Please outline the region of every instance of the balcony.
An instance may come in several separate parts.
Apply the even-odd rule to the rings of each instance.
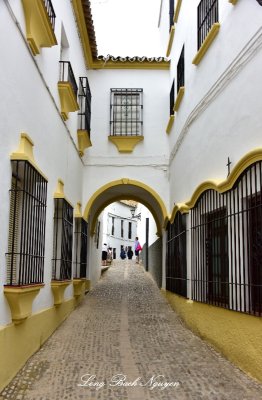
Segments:
[[[55,35],[55,19],[56,17],[51,0],[22,0],[24,11],[26,27],[26,34],[28,43],[33,54],[36,55],[40,53],[41,47],[51,47],[58,44]]]
[[[84,150],[92,145],[90,138],[91,113],[91,93],[87,77],[80,77],[79,86],[79,103],[80,109],[78,115],[78,129],[77,133],[78,139],[78,148],[80,156],[83,156]]]
[[[69,112],[74,112],[80,109],[77,100],[77,96],[78,88],[76,82],[70,62],[66,61],[60,61],[60,79],[58,83],[58,88],[61,106],[61,116],[65,121],[69,118],[68,115]]]

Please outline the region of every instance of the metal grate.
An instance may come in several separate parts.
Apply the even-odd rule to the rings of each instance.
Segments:
[[[74,240],[75,246],[75,251],[74,274],[74,278],[86,278],[87,258],[87,247],[88,229],[88,225],[86,221],[84,219],[80,218],[76,218],[75,221],[75,242]]]
[[[16,286],[43,283],[44,265],[45,235],[46,213],[47,181],[29,162],[21,160],[11,161],[12,165],[12,184],[10,192],[9,236],[8,241],[8,252],[6,253],[7,267],[7,285]]]
[[[77,96],[78,88],[70,62],[66,61],[59,61],[60,67],[60,81],[63,82],[68,82],[71,84],[73,91],[75,94],[75,96]]]
[[[79,104],[80,110],[78,113],[78,129],[87,131],[90,138],[91,111],[91,93],[87,77],[80,77],[79,80]]]
[[[143,105],[142,103],[143,89],[111,89],[110,112],[110,136],[142,136],[142,124],[143,126],[142,115]]]
[[[178,62],[177,69],[177,94],[179,90],[179,88],[184,86],[184,45]]]
[[[192,243],[192,298],[198,301],[234,310],[261,316],[262,312],[262,271],[261,267],[262,251],[262,162],[259,161],[248,168],[240,177],[232,189],[225,193],[221,194],[213,190],[205,191],[191,212]]]
[[[166,289],[182,296],[187,297],[187,274],[186,251],[186,216],[181,214],[182,213],[177,213],[175,220],[173,224],[169,224],[167,231],[167,247],[166,270]]]
[[[199,3],[198,8],[198,49],[200,48],[206,37],[213,24],[218,21],[219,15],[219,7],[218,0],[203,0]]]
[[[173,115],[174,115],[174,103],[175,103],[174,99],[175,97],[174,93],[175,81],[173,81],[172,86],[170,92],[170,116]]]
[[[54,280],[70,280],[72,275],[72,254],[73,232],[73,208],[65,199],[61,198],[62,199],[54,199],[55,212],[54,213],[54,239],[53,243],[52,278]]]
[[[49,17],[53,30],[55,30],[55,19],[56,17],[52,3],[52,1],[50,0],[44,0],[45,8],[46,6],[47,13]]]
[[[170,32],[171,28],[174,24],[174,0],[169,0],[169,30]]]

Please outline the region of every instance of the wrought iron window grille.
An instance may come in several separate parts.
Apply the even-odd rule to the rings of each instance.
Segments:
[[[53,4],[52,6],[52,1],[50,0],[44,0],[45,7],[47,11],[47,13],[49,17],[51,25],[52,25],[53,31],[55,30],[55,23],[56,15],[54,11]]]
[[[187,273],[186,250],[187,246],[186,241],[186,216],[181,214],[182,213],[177,213],[176,217],[173,224],[169,224],[167,231],[167,247],[166,270],[166,288],[170,291],[182,296],[187,297]]]
[[[78,88],[73,71],[71,64],[69,61],[59,61],[60,67],[60,76],[59,80],[62,82],[69,82],[71,85],[74,93],[77,98],[77,96]]]
[[[198,18],[198,24],[197,22],[198,30],[198,49],[200,48],[206,37],[212,26],[215,22],[218,22],[219,14],[219,5],[218,0],[201,0],[201,1],[198,6],[197,12]]]
[[[174,0],[169,0],[169,33],[171,30],[171,28],[174,24]]]
[[[194,300],[238,311],[260,316],[262,315],[262,272],[261,268],[262,250],[262,164],[260,160],[244,171],[232,189],[225,193],[221,194],[213,190],[209,190],[204,193],[191,211],[191,220],[192,290],[192,296]]]
[[[110,102],[110,136],[142,136],[143,116],[142,112],[143,110],[143,89],[111,89]]]
[[[19,286],[43,283],[44,275],[45,230],[46,216],[47,181],[29,162],[22,160],[11,160],[12,170],[12,183],[10,193],[9,235],[8,242],[8,252],[6,253],[7,271],[7,285],[14,286]]]
[[[54,201],[54,235],[53,248],[52,271],[52,280],[70,280],[72,276],[72,255],[73,233],[73,209],[71,205],[63,198],[55,198]]]
[[[129,222],[128,225],[128,239],[132,239],[132,222]]]
[[[175,82],[174,80],[170,91],[170,116],[173,115],[174,115],[174,109],[175,99],[174,101],[175,97],[174,90],[175,86]]]
[[[87,131],[90,137],[91,115],[91,93],[88,80],[87,77],[80,77],[79,80],[79,90],[78,94],[79,98],[79,105],[80,109],[78,113],[78,129]]]
[[[74,262],[74,271],[73,276],[77,279],[82,278],[86,278],[87,261],[87,257],[88,251],[87,252],[88,238],[88,224],[84,219],[80,218],[75,218],[75,231],[74,235],[75,241],[74,239],[75,248],[74,255],[75,253]]]
[[[178,62],[177,69],[177,94],[179,90],[179,88],[184,86],[184,75],[185,71],[184,64],[184,45]]]

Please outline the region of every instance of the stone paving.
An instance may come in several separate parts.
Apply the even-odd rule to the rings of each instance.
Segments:
[[[248,377],[218,354],[183,325],[178,317],[160,293],[157,287],[149,275],[143,268],[132,261],[124,261],[113,265],[102,277],[96,286],[86,295],[85,299],[36,354],[31,358],[8,386],[0,395],[0,400],[95,400],[221,400],[225,399],[236,400],[255,400],[262,399],[262,386]]]

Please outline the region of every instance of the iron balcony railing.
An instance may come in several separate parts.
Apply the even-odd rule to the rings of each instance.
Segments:
[[[218,0],[202,0],[198,6],[198,49],[200,48],[206,37],[213,24],[218,21],[219,15],[219,7]]]
[[[54,11],[53,4],[52,6],[52,1],[50,0],[43,0],[51,23],[53,30],[55,30],[55,23],[56,15]]]
[[[184,86],[184,45],[178,62],[177,69],[177,94],[179,90],[179,88]]]
[[[47,181],[29,162],[21,160],[12,161],[12,183],[10,193],[9,235],[8,242],[8,252],[6,253],[7,269],[7,285],[15,286],[19,286],[42,283],[44,278],[45,229],[46,221],[47,182]]]
[[[91,93],[88,80],[87,77],[80,77],[79,80],[79,104],[80,110],[78,114],[78,129],[87,131],[90,138],[91,118]]]
[[[111,89],[110,106],[110,136],[142,136],[143,118],[143,89],[133,89],[121,88],[119,89]]]
[[[62,82],[68,82],[70,83],[75,94],[75,96],[77,96],[78,88],[70,62],[68,61],[59,61],[60,65],[60,79],[58,79]]]
[[[174,92],[175,82],[174,80],[170,91],[170,116],[173,115],[174,115],[174,99],[175,97]]]

